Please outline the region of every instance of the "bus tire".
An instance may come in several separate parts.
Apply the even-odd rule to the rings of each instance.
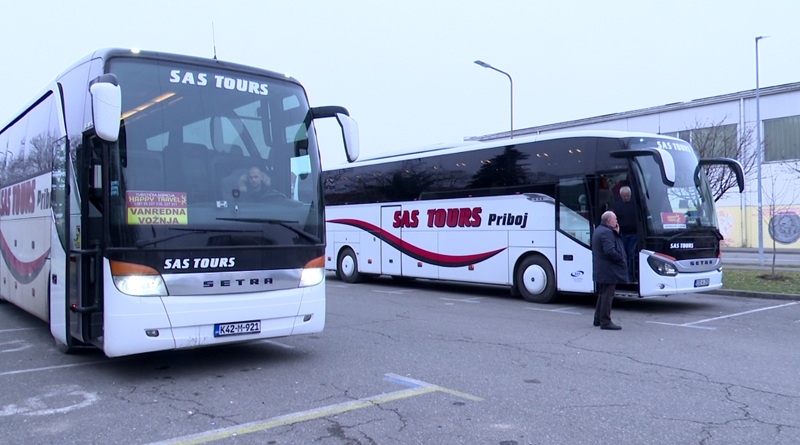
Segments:
[[[342,281],[349,283],[356,283],[361,281],[361,275],[358,269],[358,260],[353,250],[346,246],[339,255],[337,266],[337,274]]]
[[[515,270],[514,281],[515,289],[526,301],[545,304],[554,302],[557,296],[556,289],[555,275],[552,267],[547,259],[538,255],[532,255],[525,258],[520,262]]]
[[[70,355],[75,354],[78,350],[78,348],[72,347],[60,342],[56,340],[55,341],[55,346],[58,351],[63,354]]]

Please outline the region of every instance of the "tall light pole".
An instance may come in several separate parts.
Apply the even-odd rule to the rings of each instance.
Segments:
[[[757,190],[758,212],[758,243],[759,265],[764,266],[763,225],[762,194],[762,163],[763,151],[761,135],[760,102],[759,71],[758,45],[760,40],[770,36],[759,36],[755,38],[755,54],[756,76],[756,118],[757,140]]]
[[[510,115],[511,123],[510,138],[514,138],[514,128],[513,109],[514,111],[513,102],[513,80],[511,76],[506,72],[492,66],[491,65],[480,60],[476,60],[474,63],[482,67],[494,70],[507,76],[510,82]]]

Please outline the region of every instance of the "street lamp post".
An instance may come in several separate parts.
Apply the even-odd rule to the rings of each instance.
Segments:
[[[510,115],[511,123],[510,138],[514,138],[514,124],[513,113],[514,109],[513,104],[513,80],[511,76],[506,72],[492,66],[491,65],[480,60],[476,60],[474,63],[482,67],[494,70],[507,76],[510,82]]]
[[[755,38],[755,53],[756,75],[756,105],[757,153],[757,183],[758,221],[758,243],[759,265],[763,266],[764,264],[763,225],[762,192],[762,163],[763,151],[761,135],[760,104],[759,69],[758,46],[760,40],[769,36],[759,36]]]

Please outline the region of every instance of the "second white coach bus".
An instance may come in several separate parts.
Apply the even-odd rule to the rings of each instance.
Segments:
[[[310,108],[305,91],[299,81],[274,72],[217,60],[153,52],[112,49],[98,51],[72,65],[0,129],[0,297],[47,321],[57,344],[66,351],[95,346],[111,357],[151,351],[204,346],[322,331],[325,323],[324,223],[319,153],[313,120],[329,116],[341,122],[349,160],[357,157],[357,128],[343,107]],[[256,168],[264,190],[253,198],[247,179]]]
[[[370,274],[506,285],[530,302],[551,303],[561,292],[593,294],[591,235],[602,214],[620,201],[619,188],[629,185],[636,205],[638,242],[633,282],[620,288],[627,295],[650,296],[703,291],[721,288],[720,230],[703,165],[719,164],[732,168],[742,191],[743,175],[739,162],[725,158],[701,160],[687,141],[658,135],[600,131],[552,134],[451,147],[362,161],[322,173],[326,203],[326,267],[347,282],[355,282]]]

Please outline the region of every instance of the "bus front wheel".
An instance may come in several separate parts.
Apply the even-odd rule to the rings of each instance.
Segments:
[[[349,283],[358,283],[361,279],[361,275],[358,270],[358,261],[354,251],[348,247],[343,249],[339,256],[337,269],[337,273],[342,280],[343,281]]]
[[[540,256],[529,256],[520,262],[515,271],[515,277],[514,284],[517,292],[527,301],[537,303],[550,303],[556,300],[556,288],[555,277],[553,269],[548,260]]]

